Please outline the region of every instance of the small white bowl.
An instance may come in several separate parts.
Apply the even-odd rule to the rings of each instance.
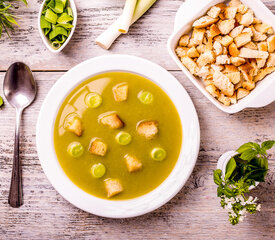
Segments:
[[[201,92],[207,98],[219,109],[227,113],[235,113],[247,108],[256,108],[265,106],[275,101],[275,72],[269,75],[259,82],[254,90],[246,97],[238,101],[237,104],[230,106],[225,106],[207,92],[201,80],[193,76],[185,66],[181,62],[175,52],[176,47],[180,38],[184,34],[189,34],[192,28],[192,23],[198,18],[206,14],[207,10],[214,5],[226,1],[220,0],[186,0],[179,9],[175,18],[174,30],[167,43],[168,51],[174,61],[190,80]],[[275,15],[263,4],[261,0],[242,0],[243,3],[251,8],[259,19],[266,23],[270,24],[275,31]]]
[[[60,48],[56,49],[53,48],[50,41],[49,40],[44,34],[42,28],[41,30],[40,22],[42,13],[46,0],[44,0],[41,5],[39,12],[38,19],[38,27],[39,33],[41,37],[44,44],[48,49],[50,51],[53,53],[58,53],[62,51],[66,46],[69,42],[75,30],[77,22],[77,11],[76,6],[74,0],[68,0],[68,1],[73,13],[73,24],[72,22],[73,27],[71,30],[69,37],[66,40],[61,46]]]
[[[158,208],[167,202],[179,192],[191,174],[195,165],[197,159],[200,143],[200,129],[197,114],[194,106],[188,94],[180,83],[167,71],[158,65],[142,58],[126,55],[107,55],[88,60],[76,66],[62,76],[55,84],[48,94],[43,103],[39,114],[36,131],[36,139],[38,155],[43,169],[50,182],[61,195],[75,206],[85,211],[101,216],[113,218],[124,218],[138,216],[154,210]],[[173,102],[179,114],[181,120],[183,137],[180,155],[176,164],[171,173],[163,183],[155,189],[147,194],[140,197],[128,200],[118,201],[107,200],[98,198],[85,192],[74,184],[67,176],[62,169],[56,156],[53,141],[54,125],[57,114],[62,103],[69,93],[77,86],[84,81],[95,75],[106,72],[111,72],[116,71],[132,72],[145,77],[161,87],[168,95]]]
[[[223,170],[222,171],[222,176],[225,177],[226,167],[230,159],[238,154],[240,153],[233,151],[229,151],[225,153],[219,158],[219,159],[217,163],[217,169]],[[250,190],[254,189],[257,185],[258,187],[259,182],[255,182],[255,186],[250,186],[249,189]]]

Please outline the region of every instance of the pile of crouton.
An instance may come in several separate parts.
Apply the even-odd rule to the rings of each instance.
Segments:
[[[275,37],[273,29],[269,24],[263,23],[259,19],[255,17],[254,12],[238,0],[231,0],[228,5],[221,3],[214,6],[207,12],[207,15],[196,20],[193,24],[193,30],[191,36],[185,34],[181,37],[175,50],[183,65],[194,75],[202,79],[206,89],[211,95],[227,106],[237,103],[238,100],[247,96],[255,87],[257,82],[263,79],[269,74],[275,71]]]

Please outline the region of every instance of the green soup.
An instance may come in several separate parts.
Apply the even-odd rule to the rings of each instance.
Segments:
[[[145,194],[151,191],[157,187],[166,179],[173,169],[179,156],[182,142],[182,130],[180,118],[174,105],[166,93],[159,87],[147,79],[135,74],[123,72],[111,72],[94,76],[81,84],[72,91],[65,100],[58,112],[54,128],[54,145],[57,157],[61,166],[66,174],[71,180],[75,184],[80,188],[88,193],[97,197],[107,199],[107,192],[104,180],[111,178],[111,179],[118,179],[123,189],[120,193],[108,198],[112,200],[119,200],[135,198]],[[119,129],[113,129],[101,123],[98,119],[100,115],[110,111],[116,113],[125,125]],[[153,138],[147,138],[137,132],[137,124],[143,121],[149,121],[158,122],[158,132]],[[78,136],[74,133],[68,130],[65,123],[68,116],[76,116],[80,119],[83,130],[81,136]],[[100,139],[107,145],[107,153],[103,156],[93,154],[88,150],[91,146],[91,139],[95,138]],[[128,93],[127,100],[118,102],[114,97],[113,87],[122,83],[128,85]],[[139,160],[143,167],[137,171],[130,172],[126,165],[125,155],[129,155]],[[69,145],[74,142],[79,142],[84,148],[83,153],[78,150],[78,157],[72,157],[67,150]],[[98,178],[94,177],[91,170],[94,165],[100,163],[105,166],[105,174]],[[88,107],[87,102],[87,95],[92,93],[101,96],[100,98],[95,97],[93,103],[95,107]],[[128,133],[130,135],[118,135],[121,131]],[[156,159],[153,158],[152,151],[155,155]],[[119,144],[118,140],[125,141]],[[166,152],[159,151],[159,148]],[[149,94],[142,95],[144,92]]]

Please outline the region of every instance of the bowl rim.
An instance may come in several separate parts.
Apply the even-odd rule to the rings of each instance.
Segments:
[[[38,28],[39,34],[44,44],[50,52],[54,53],[58,53],[62,51],[67,45],[70,41],[74,33],[77,23],[77,11],[76,6],[74,0],[68,0],[70,6],[72,10],[74,19],[72,24],[73,26],[70,33],[68,38],[66,40],[61,46],[60,48],[56,49],[52,48],[48,39],[44,34],[41,28],[40,23],[41,18],[43,9],[46,2],[46,0],[43,0],[43,2],[41,4],[38,15]]]
[[[267,105],[275,101],[275,97],[273,93],[275,90],[275,72],[271,73],[258,83],[256,88],[246,97],[238,101],[238,103],[234,105],[229,106],[225,106],[208,93],[200,81],[200,80],[193,76],[186,67],[182,65],[174,50],[175,49],[175,45],[183,34],[187,34],[190,33],[190,28],[192,23],[199,17],[205,15],[208,9],[218,3],[225,2],[227,1],[223,0],[206,0],[202,2],[197,0],[186,0],[178,10],[176,14],[175,21],[175,27],[169,38],[167,42],[167,46],[169,54],[177,65],[184,73],[187,77],[199,90],[204,96],[218,108],[224,112],[232,114],[241,111],[246,108],[252,107],[262,107]],[[256,16],[261,15],[260,19],[264,22],[269,23],[275,30],[275,15],[259,0],[250,1],[246,0],[240,0],[245,4],[251,8],[254,11]],[[178,15],[184,15],[181,17]]]
[[[46,97],[41,107],[37,122],[36,131],[36,143],[39,159],[44,172],[52,185],[65,199],[77,207],[85,211],[100,216],[112,218],[126,218],[138,216],[152,211],[158,208],[167,202],[179,192],[190,176],[196,163],[198,155],[200,143],[200,130],[198,118],[196,111],[191,99],[186,91],[176,78],[163,68],[156,64],[148,60],[133,56],[125,55],[106,55],[87,60],[74,67],[62,76],[53,86]],[[111,71],[126,71],[138,74],[147,78],[158,85],[166,92],[173,102],[180,116],[184,138],[183,136],[181,151],[178,160],[173,170],[163,183],[150,192],[142,196],[128,200],[106,200],[95,197],[85,192],[74,184],[67,176],[61,167],[56,156],[53,144],[53,132],[56,115],[62,103],[69,93],[78,85],[92,76],[105,72]],[[182,108],[182,102],[186,103]]]

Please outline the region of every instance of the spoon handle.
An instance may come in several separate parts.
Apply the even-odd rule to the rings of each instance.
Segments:
[[[17,110],[16,113],[16,123],[15,136],[14,151],[13,164],[11,182],[9,196],[8,202],[10,206],[16,208],[20,207],[23,203],[22,181],[21,168],[21,167],[19,155],[19,145],[20,129],[20,125],[22,113],[22,110]]]

